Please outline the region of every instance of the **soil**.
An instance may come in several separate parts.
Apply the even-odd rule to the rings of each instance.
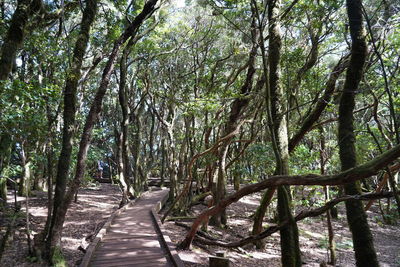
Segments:
[[[216,255],[217,251],[225,250],[231,266],[266,266],[270,267],[281,266],[280,255],[279,234],[276,233],[266,239],[266,246],[264,250],[257,250],[251,243],[240,249],[229,249],[205,245],[194,242],[191,251],[177,251],[186,266],[208,266],[209,256]],[[328,238],[326,216],[321,216],[314,218],[308,218],[298,223],[302,256],[304,266],[319,267],[321,263],[329,263]],[[391,267],[400,266],[400,226],[384,224],[378,208],[374,205],[367,213],[371,230],[373,234],[375,247],[377,252],[381,267]],[[211,226],[208,227],[208,234],[225,242],[238,240],[249,235],[252,227],[251,217],[258,206],[262,193],[247,196],[232,205],[227,209],[228,219],[228,229],[218,229]],[[351,237],[346,221],[344,203],[338,204],[339,214],[338,219],[333,220],[334,236],[337,248],[336,253],[337,261],[335,266],[340,266],[344,267],[355,266],[354,254]],[[179,243],[186,234],[186,230],[172,221],[168,221],[163,224],[173,243]],[[192,216],[197,214],[207,206],[199,205],[194,208]],[[274,225],[271,221],[265,221],[264,226]],[[305,208],[299,207],[296,213]],[[190,225],[190,221],[186,221],[187,225]]]
[[[85,254],[77,248],[86,240],[84,239],[93,235],[100,229],[112,212],[116,210],[120,201],[120,192],[117,186],[109,184],[102,184],[79,190],[78,203],[73,203],[68,212],[63,233],[63,251],[69,266],[76,266]],[[226,249],[194,243],[191,251],[177,251],[186,266],[208,266],[208,257],[218,251],[225,250],[230,261],[230,266],[281,266],[280,257],[279,234],[276,233],[266,239],[266,247],[263,251],[255,249],[251,244],[239,249]],[[328,262],[327,235],[326,219],[324,215],[314,218],[308,218],[298,223],[304,266],[319,266],[323,262]],[[383,224],[377,205],[374,205],[368,215],[371,229],[374,236],[376,250],[382,267],[400,266],[400,226]],[[251,217],[259,203],[261,192],[243,198],[229,207],[227,211],[228,217],[228,229],[219,229],[209,226],[208,233],[216,238],[226,241],[234,241],[248,236],[252,225]],[[25,266],[30,267],[45,266],[39,263],[32,262],[34,259],[28,257],[28,250],[24,215],[17,220],[16,232],[7,247],[0,266]],[[333,221],[337,251],[337,266],[355,266],[351,237],[345,219],[344,204],[339,204],[339,218]],[[33,235],[42,229],[46,219],[47,209],[47,197],[46,192],[34,192],[35,196],[29,198],[30,226]],[[168,220],[164,225],[167,234],[175,244],[182,240],[186,233],[185,229]],[[0,236],[4,234],[7,223],[6,216],[0,213]],[[193,207],[191,217],[206,209],[206,205],[198,205]],[[18,201],[22,204],[23,211],[25,198],[18,197]],[[265,226],[272,225],[273,221],[267,220]],[[8,202],[13,203],[11,194]],[[271,213],[276,207],[270,206]],[[297,213],[303,208],[299,205]],[[190,226],[190,220],[185,222]]]
[[[82,244],[86,246],[85,238],[89,237],[97,233],[101,228],[113,211],[117,209],[121,198],[118,186],[109,184],[101,184],[81,189],[78,192],[77,202],[72,204],[68,211],[64,225],[62,241],[63,251],[66,260],[69,266],[76,266],[85,254],[77,248]],[[17,220],[17,227],[12,242],[10,240],[0,263],[0,266],[5,267],[18,266],[29,267],[46,266],[36,262],[32,262],[36,259],[29,257],[26,233],[26,221],[24,216]],[[47,215],[47,193],[43,192],[35,191],[29,199],[30,224],[31,234],[34,235],[43,229]],[[4,234],[7,220],[0,220],[0,226],[1,234]],[[23,213],[25,210],[25,197],[18,197],[18,201],[21,205]],[[13,198],[10,193],[9,203],[13,203]],[[0,218],[4,218],[2,213]]]

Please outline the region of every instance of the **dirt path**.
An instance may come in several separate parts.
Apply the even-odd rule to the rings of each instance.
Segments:
[[[118,187],[108,184],[102,184],[101,186],[79,190],[78,203],[73,203],[68,213],[63,234],[63,250],[69,266],[75,266],[83,256],[83,252],[77,249],[84,238],[101,228],[109,216],[119,206],[120,194]],[[377,208],[373,207],[368,213],[370,225],[374,236],[377,253],[382,267],[400,267],[400,226],[382,224],[382,220]],[[316,218],[309,218],[299,223],[301,249],[303,254],[304,266],[318,266],[323,261],[327,261],[327,241],[326,219],[321,216]],[[215,237],[227,241],[232,241],[248,235],[251,229],[251,217],[259,202],[260,194],[255,194],[243,198],[228,209],[229,223],[229,229],[225,230],[216,229],[211,227],[209,233]],[[269,266],[273,267],[280,266],[279,234],[275,234],[267,239],[266,249],[262,251],[255,249],[251,246],[247,246],[240,250],[228,250],[228,256],[231,261],[231,266]],[[28,261],[24,219],[22,218],[19,222],[12,246],[7,247],[5,255],[0,263],[2,267],[20,266],[35,267],[44,265]],[[334,222],[335,238],[337,245],[337,266],[354,266],[354,259],[351,238],[345,218],[344,205],[340,203],[339,208],[341,216]],[[39,192],[36,197],[30,198],[31,227],[35,234],[43,227],[46,217],[46,192]],[[195,246],[192,251],[180,251],[179,254],[186,266],[208,266],[208,256],[221,248],[217,247]],[[186,232],[182,227],[177,226],[171,221],[164,224],[167,233],[175,243],[182,240]],[[5,222],[3,214],[0,214],[0,228],[4,231]],[[206,207],[196,206],[194,212],[196,214]],[[271,225],[271,221],[265,221],[265,225]],[[24,198],[19,198],[19,201],[24,201]]]
[[[82,258],[84,253],[77,249],[81,244],[83,239],[100,229],[112,212],[117,209],[120,201],[120,193],[118,186],[109,184],[100,184],[99,186],[82,189],[79,190],[77,203],[73,203],[68,211],[64,226],[62,242],[64,254],[69,266],[75,266]],[[28,259],[26,236],[25,233],[25,223],[21,219],[15,234],[14,239],[8,247],[2,260],[0,266],[4,267],[19,266],[43,266],[45,265],[33,262],[35,259]],[[47,214],[47,192],[33,192],[37,196],[29,198],[31,228],[34,234],[38,233],[44,226]],[[17,201],[24,202],[25,198],[19,197]],[[25,210],[23,202],[22,204],[23,210]],[[5,225],[1,225],[2,229]],[[10,201],[12,204],[12,197]]]

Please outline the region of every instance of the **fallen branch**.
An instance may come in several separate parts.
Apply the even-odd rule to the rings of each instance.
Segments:
[[[218,240],[210,235],[203,231],[198,230],[196,234],[198,236],[200,236],[207,239],[208,240],[214,241],[218,241]],[[186,230],[190,230],[191,226],[180,222],[175,222],[175,225],[185,228]]]
[[[196,232],[202,221],[209,217],[218,213],[234,202],[247,195],[272,187],[283,185],[341,185],[366,178],[376,174],[380,170],[384,168],[396,159],[400,157],[400,144],[371,160],[363,164],[334,175],[318,175],[314,174],[300,175],[279,175],[271,177],[258,183],[246,186],[222,200],[217,205],[210,208],[201,213],[193,223],[191,230],[187,234],[186,238],[179,244],[179,248],[188,249],[194,237]]]
[[[389,177],[389,172],[386,172],[378,186],[375,191],[376,193],[380,193],[382,190],[385,184],[386,184]],[[397,164],[390,167],[389,166],[389,170],[393,172],[394,170],[395,172],[398,171],[400,168],[400,163],[397,163]],[[367,204],[365,207],[365,211],[368,211],[370,207],[371,207],[374,202],[375,199],[371,199]]]
[[[193,216],[177,216],[175,217],[170,217],[166,219],[168,221],[187,220],[191,221],[197,218]]]
[[[206,192],[205,192],[198,195],[194,196],[190,204],[190,206],[193,206],[198,204],[202,201],[208,196],[212,195],[212,192],[210,191]]]
[[[373,200],[392,197],[394,196],[393,192],[386,192],[382,193],[372,193],[361,195],[344,196],[330,201],[325,204],[325,205],[315,209],[309,210],[303,210],[295,217],[295,221],[297,222],[309,217],[315,217],[320,215],[324,213],[336,205],[341,202],[352,200]],[[269,236],[287,226],[289,223],[288,221],[284,221],[278,225],[271,226],[259,234],[250,236],[246,238],[236,241],[230,242],[226,242],[219,240],[211,240],[207,237],[196,236],[195,240],[203,244],[208,245],[214,245],[229,248],[233,248],[240,247],[253,242],[259,240],[263,239]]]

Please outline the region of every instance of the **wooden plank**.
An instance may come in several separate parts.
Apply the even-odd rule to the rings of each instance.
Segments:
[[[148,239],[144,241],[143,240],[145,239],[126,239],[122,240],[115,240],[115,242],[102,242],[98,248],[98,250],[105,250],[116,247],[121,247],[138,248],[142,248],[144,249],[150,247],[160,247],[160,242],[156,239]]]
[[[108,241],[113,242],[113,240],[122,240],[120,239],[129,240],[133,240],[141,238],[147,238],[145,237],[151,238],[155,236],[157,234],[155,233],[151,233],[144,235],[126,234],[115,234],[107,235],[104,239],[103,237],[103,241]]]
[[[116,247],[111,247],[107,248],[107,251],[110,252],[118,252],[118,251],[122,254],[123,254],[130,251],[143,251],[143,248],[139,247],[138,249],[138,247],[134,248],[136,247],[120,246],[114,246]],[[95,255],[100,254],[96,252],[93,254]],[[103,253],[102,251],[101,253]]]
[[[138,199],[135,199],[120,209],[116,210],[109,218],[98,233],[93,241],[89,246],[84,256],[80,265],[80,267],[85,267],[89,266],[90,261],[94,251],[95,251],[99,243],[105,235],[107,231],[111,226],[112,221],[119,215],[127,209],[128,207],[133,205]],[[146,196],[144,195],[148,193],[146,192],[141,196]]]
[[[161,248],[152,248],[145,251],[141,250],[133,251],[124,251],[123,256],[123,258],[130,257],[132,257],[144,259],[144,258],[151,259],[159,257],[161,255],[165,257],[163,252]],[[105,253],[103,253],[99,255],[95,254],[92,261],[96,261],[112,259],[121,256],[121,250],[115,250],[113,251],[109,251]]]
[[[165,235],[165,230],[161,222],[154,209],[153,210],[152,208],[151,213],[155,222],[155,225],[157,229],[161,234],[162,240],[165,246],[169,248],[168,253],[170,258],[172,262],[175,267],[184,267],[184,263],[183,262],[180,258],[178,253],[177,252],[174,248],[172,242],[169,237],[170,236]]]
[[[106,229],[101,231],[101,238],[96,237],[97,243],[92,250],[90,256],[86,257],[90,259],[90,266],[141,266],[145,267],[166,266],[179,266],[174,259],[176,252],[172,255],[167,246],[166,239],[170,242],[168,237],[164,238],[161,231],[159,229],[153,212],[159,211],[166,201],[168,197],[168,191],[164,190],[149,193],[136,200],[134,205],[130,203],[112,216],[112,220],[108,220]],[[80,265],[86,267],[89,265]]]
[[[151,259],[145,258],[139,258],[136,256],[132,256],[116,257],[108,259],[102,259],[98,260],[94,259],[91,263],[92,266],[94,266],[98,263],[104,264],[106,263],[111,264],[120,262],[131,263],[145,263],[149,262],[154,263],[158,263],[167,262],[167,260],[164,255],[160,254],[162,255],[157,256],[153,256]]]
[[[109,263],[104,263],[106,264],[100,263],[96,263],[96,266],[92,265],[90,266],[97,267],[116,267],[120,266],[127,267],[171,267],[171,266],[168,262],[166,263],[162,262],[158,263],[144,262],[139,264],[137,263],[120,262],[116,262],[111,264]]]

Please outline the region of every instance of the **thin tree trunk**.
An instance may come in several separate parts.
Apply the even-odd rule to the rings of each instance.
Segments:
[[[27,152],[25,149],[25,144],[24,146],[25,141],[24,140],[21,144],[21,163],[23,172],[22,175],[19,185],[18,190],[18,194],[21,196],[26,196],[26,197],[30,194],[31,172],[31,163],[27,154]]]
[[[224,140],[218,151],[218,165],[216,186],[213,190],[214,200],[214,205],[218,204],[221,200],[225,198],[226,190],[225,188],[226,184],[226,158],[229,146],[233,138],[237,133],[238,129],[244,109],[249,105],[249,99],[245,97],[250,94],[253,86],[253,82],[255,71],[255,61],[258,45],[257,41],[256,16],[253,4],[252,7],[252,18],[251,27],[252,47],[250,51],[249,56],[246,78],[240,90],[242,97],[238,98],[232,103],[228,120],[224,126],[222,138],[229,135],[233,135]],[[225,210],[222,211],[211,218],[210,223],[218,226],[222,224],[226,225],[226,217]],[[263,87],[265,80],[262,79],[257,82],[257,87]]]
[[[120,71],[119,94],[119,101],[122,113],[121,127],[121,131],[118,138],[118,153],[119,177],[119,181],[123,191],[123,195],[121,205],[126,204],[130,197],[132,197],[134,193],[134,190],[132,186],[131,177],[132,173],[131,170],[131,166],[129,158],[129,141],[128,137],[129,115],[129,108],[126,89],[126,83],[127,61],[129,53],[131,47],[131,43],[133,39],[131,39],[129,43],[125,48],[121,57],[120,64]]]
[[[177,176],[176,156],[175,143],[171,134],[168,134],[169,147],[168,156],[167,165],[168,163],[168,168],[170,179],[170,190],[169,197],[170,199],[174,199],[177,188],[176,176]]]
[[[43,161],[41,160],[38,165],[37,170],[35,173],[34,177],[33,186],[33,190],[43,190],[43,186],[44,184],[43,179],[45,171],[45,165]]]
[[[142,117],[144,109],[144,104],[140,102],[139,106],[133,115],[134,115],[135,132],[132,144],[132,155],[134,159],[133,162],[133,175],[135,191],[140,192],[144,190],[145,179],[144,175],[141,175],[140,169],[142,164],[143,164],[141,161],[141,157],[140,153],[142,145],[141,146],[142,136]]]
[[[259,205],[255,213],[253,221],[253,225],[252,234],[256,235],[262,232],[263,230],[263,220],[265,216],[268,207],[271,202],[273,197],[276,190],[276,188],[273,188],[269,189],[264,193]],[[256,248],[261,249],[265,248],[265,242],[262,240],[257,240],[257,241],[253,243],[255,244]]]
[[[130,191],[131,187],[132,187],[129,180],[129,177],[126,177],[125,174],[124,169],[125,169],[123,157],[122,146],[123,148],[123,140],[122,135],[124,135],[116,130],[115,136],[117,147],[116,159],[117,163],[118,175],[118,183],[122,192],[122,198],[119,206],[121,207],[128,203],[129,199],[133,197],[133,192]]]
[[[297,132],[293,136],[289,141],[289,152],[292,153],[296,147],[300,142],[306,133],[312,129],[313,125],[317,122],[325,108],[327,107],[336,88],[336,82],[340,75],[345,70],[349,63],[348,56],[344,56],[346,57],[341,58],[332,71],[326,84],[326,87],[324,91],[323,95],[319,101],[317,102],[315,106],[307,116],[304,120],[301,126]]]
[[[47,236],[48,234],[49,229],[51,220],[51,216],[53,207],[53,165],[52,161],[54,153],[53,150],[52,145],[50,142],[47,147],[47,175],[47,192],[48,200],[47,205],[48,209],[47,218],[43,233],[44,233],[43,237]]]
[[[63,203],[69,174],[73,142],[73,137],[75,125],[76,99],[78,83],[81,76],[81,69],[83,60],[89,41],[90,28],[95,19],[97,11],[97,0],[88,0],[83,15],[80,31],[74,48],[72,62],[67,74],[64,92],[63,132],[62,145],[57,167],[57,171],[55,193],[53,201],[53,215],[47,219],[51,219],[48,237],[47,235],[45,255],[51,262],[51,253],[50,248],[54,248],[61,240],[61,231],[55,228],[56,223],[59,210]],[[59,231],[59,234],[54,233]]]
[[[332,222],[331,210],[329,209],[326,213],[327,219],[328,237],[329,259],[329,264],[335,266],[336,262],[336,246],[334,238],[334,233],[333,229]],[[326,153],[325,144],[325,139],[323,127],[319,127],[320,137],[320,152],[319,150],[320,158],[320,174],[322,175],[326,174],[325,173]],[[325,202],[327,202],[330,200],[329,191],[329,186],[324,186]]]
[[[161,187],[164,186],[165,176],[166,175],[165,168],[166,157],[167,157],[166,153],[165,142],[165,138],[163,137],[161,137],[161,162],[160,179],[161,179],[160,184]]]
[[[272,122],[275,140],[276,154],[276,169],[275,173],[281,175],[285,175],[289,174],[289,153],[288,146],[287,117],[284,111],[286,108],[284,104],[285,100],[284,94],[280,79],[281,36],[280,28],[279,13],[281,4],[281,0],[270,0],[268,7],[269,29],[269,84],[271,107]],[[300,251],[297,225],[291,213],[291,201],[289,187],[281,186],[277,188],[278,200],[278,216],[280,222],[289,221],[287,226],[280,230],[281,258],[282,266],[287,267],[302,266]]]
[[[105,94],[113,71],[116,58],[121,47],[129,38],[133,38],[136,34],[138,29],[142,24],[155,10],[155,6],[158,0],[149,0],[144,6],[142,11],[135,18],[122,34],[115,42],[103,72],[101,82],[94,98],[82,132],[77,159],[76,169],[74,178],[70,185],[69,189],[64,198],[57,211],[53,212],[53,219],[48,238],[46,241],[46,246],[51,255],[51,257],[60,245],[61,233],[67,210],[76,192],[79,188],[80,184],[85,172],[87,155],[92,135],[92,131],[98,119],[102,106],[102,102]],[[94,6],[90,9],[96,9]]]
[[[367,46],[364,34],[362,12],[362,4],[361,0],[346,0],[349,21],[350,31],[352,42],[350,63],[347,70],[345,83],[340,101],[339,110],[339,126],[338,133],[339,151],[342,171],[345,171],[356,166],[355,135],[354,136],[353,114],[355,103],[355,96],[359,86],[359,83],[362,77],[367,51]],[[376,253],[374,248],[372,235],[367,221],[367,217],[362,205],[361,201],[357,200],[346,201],[346,210],[348,223],[352,234],[354,248],[356,261],[356,265],[360,267],[365,266],[379,266]],[[344,187],[345,193],[349,195],[355,195],[361,193],[359,182],[346,184]]]
[[[42,1],[36,0],[18,0],[17,3],[17,7],[12,17],[9,29],[3,43],[1,48],[0,61],[0,81],[8,79],[9,74],[12,70],[16,57],[18,51],[22,46],[25,34],[26,26],[29,20],[33,13],[37,11],[40,7]]]
[[[3,200],[0,202],[0,206],[7,203],[7,178],[2,175],[4,169],[8,166],[10,157],[11,155],[12,141],[11,136],[7,133],[3,133],[0,137],[0,198]]]

